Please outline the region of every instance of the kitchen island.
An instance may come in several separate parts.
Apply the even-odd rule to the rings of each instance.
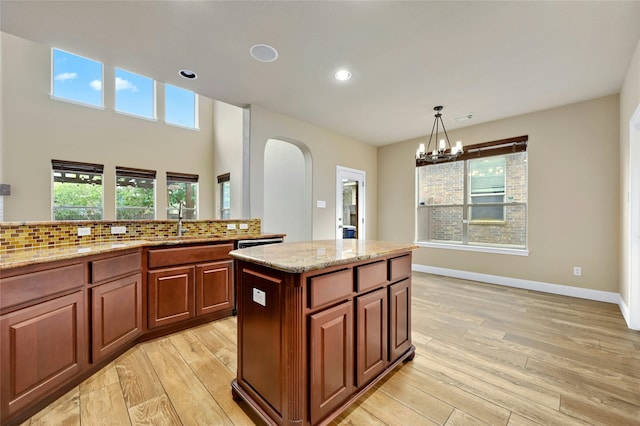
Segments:
[[[269,425],[316,425],[330,422],[400,363],[413,358],[416,349],[411,342],[411,251],[417,246],[406,243],[346,239],[288,243],[232,251],[230,255],[234,258],[237,289],[238,323],[238,376],[232,383],[232,393],[236,400],[243,400]]]

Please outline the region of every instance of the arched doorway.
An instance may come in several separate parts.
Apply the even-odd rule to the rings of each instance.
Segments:
[[[264,162],[264,204],[262,222],[262,228],[264,232],[282,232],[287,234],[286,241],[304,241],[312,239],[311,205],[311,160],[308,151],[304,145],[276,139],[269,139],[265,145]]]

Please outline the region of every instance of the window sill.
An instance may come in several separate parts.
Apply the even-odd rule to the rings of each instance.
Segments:
[[[502,220],[470,220],[469,223],[471,225],[493,225],[502,226],[506,225],[506,221]]]
[[[452,250],[467,251],[498,254],[521,256],[529,256],[529,249],[520,249],[501,247],[475,246],[476,245],[449,244],[445,243],[423,242],[419,241],[415,243],[420,247],[444,249]]]

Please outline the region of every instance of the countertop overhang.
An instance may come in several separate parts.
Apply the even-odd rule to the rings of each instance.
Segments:
[[[300,273],[318,269],[391,255],[397,253],[399,254],[419,248],[413,243],[392,242],[371,240],[343,239],[344,240],[319,240],[300,242],[294,242],[257,246],[231,251],[230,254],[233,258],[254,263],[290,273]]]

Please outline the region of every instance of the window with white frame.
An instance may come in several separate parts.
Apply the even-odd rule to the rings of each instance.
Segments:
[[[155,193],[156,171],[150,170],[138,169],[116,166],[116,219],[121,220],[132,220],[155,219]]]
[[[59,160],[52,160],[52,185],[53,189],[52,214],[53,220],[101,220],[103,216],[103,165]]]
[[[198,195],[198,184],[199,176],[194,174],[167,172],[166,176],[167,190],[167,219],[178,219],[181,213],[183,219],[198,219],[197,205]]]
[[[155,88],[155,81],[150,78],[127,71],[119,68],[115,68],[115,110],[119,112],[150,119],[156,119]]]
[[[174,86],[165,83],[165,121],[166,123],[188,128],[197,129],[198,125],[197,115],[198,109],[198,97],[194,92]]]
[[[98,107],[103,107],[103,67],[102,63],[61,50],[54,48],[52,51],[52,96],[56,98]]]
[[[434,164],[427,164],[417,160],[418,207],[417,212],[417,238],[419,242],[434,244],[461,245],[515,249],[527,249],[527,198],[528,186],[527,171],[528,159],[526,150],[528,137],[523,136],[499,141],[467,146],[459,161]]]

